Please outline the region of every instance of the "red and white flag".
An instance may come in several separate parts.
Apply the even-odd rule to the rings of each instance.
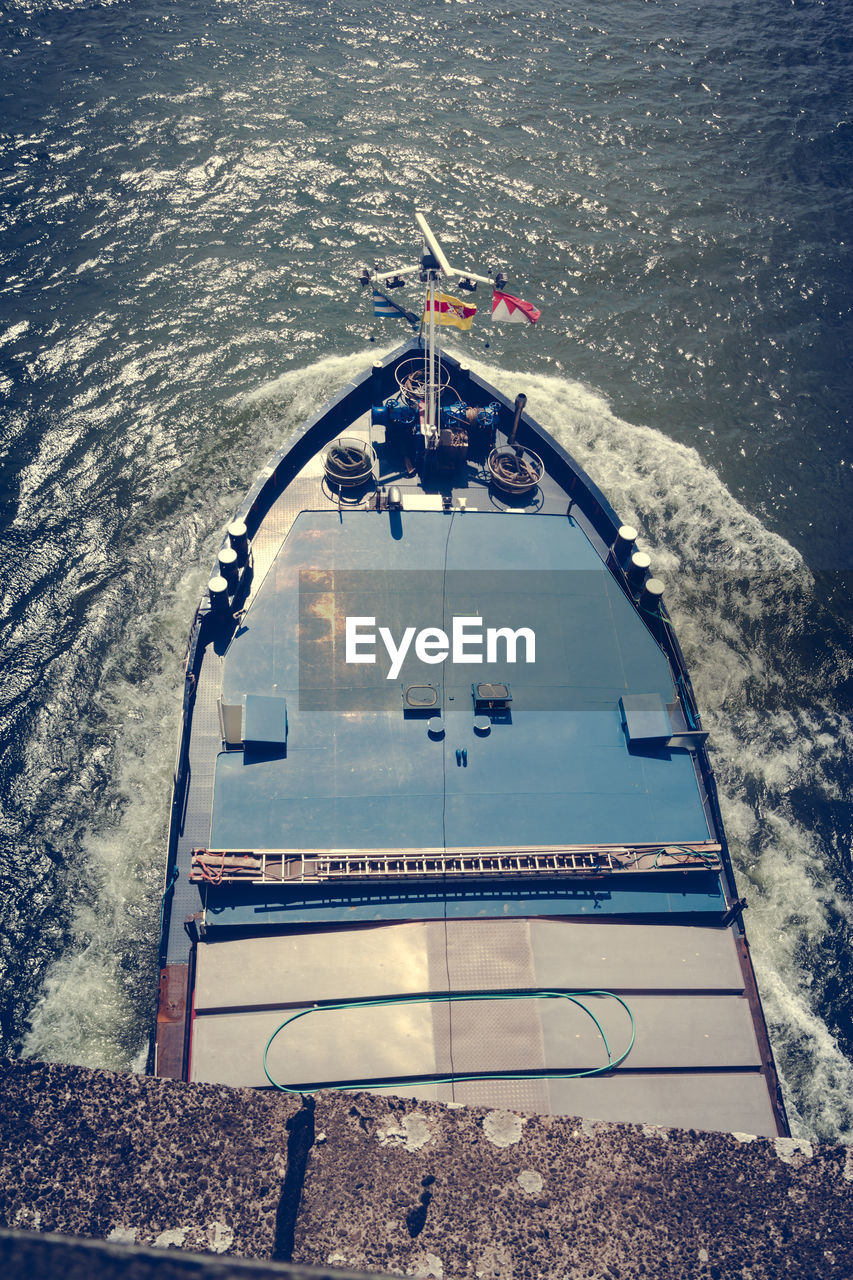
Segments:
[[[530,303],[508,294],[493,290],[492,321],[535,324],[541,316],[541,311]]]

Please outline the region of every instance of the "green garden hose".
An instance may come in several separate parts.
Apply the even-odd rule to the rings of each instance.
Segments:
[[[311,1094],[323,1087],[344,1091],[374,1088],[388,1088],[418,1084],[450,1084],[461,1081],[478,1080],[524,1080],[571,1079],[601,1075],[618,1067],[629,1054],[635,1042],[636,1028],[634,1017],[627,1003],[615,993],[601,990],[567,991],[540,990],[524,992],[452,992],[413,996],[406,995],[373,999],[361,998],[331,1004],[317,1005],[299,1011],[280,1024],[268,1039],[263,1056],[264,1073],[272,1086],[283,1092],[295,1094]],[[498,1070],[479,1073],[467,1073],[439,1078],[429,1075],[391,1079],[346,1080],[333,1085],[325,1085],[312,1088],[295,1088],[281,1084],[270,1073],[267,1064],[269,1050],[279,1033],[299,1019],[312,1014],[359,1008],[372,1008],[406,1005],[460,1002],[526,1000],[532,999],[564,999],[577,1006],[592,1019],[601,1037],[608,1059],[606,1065],[582,1071],[566,1072],[546,1069],[528,1072]],[[623,1052],[614,1058],[600,1022],[580,997],[601,997],[617,1001],[625,1010],[630,1020],[631,1029],[630,1042]]]

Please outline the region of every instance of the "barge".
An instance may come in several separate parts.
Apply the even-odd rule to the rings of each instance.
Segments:
[[[159,960],[160,982],[149,1069],[164,1077],[304,1093],[333,1088],[620,1121],[777,1135],[789,1132],[753,971],[706,741],[686,664],[648,557],[589,476],[528,413],[524,394],[511,401],[439,346],[444,287],[506,282],[454,271],[422,215],[417,217],[426,242],[416,271],[426,290],[421,331],[345,386],[267,467],[233,517],[189,637],[172,805]],[[391,292],[413,268],[362,273],[382,315],[401,311]]]

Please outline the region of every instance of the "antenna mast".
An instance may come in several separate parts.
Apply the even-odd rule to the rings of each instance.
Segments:
[[[447,277],[453,273],[445,254],[426,221],[422,212],[416,210],[415,217],[424,237],[425,244],[422,259],[423,274],[426,276],[429,317],[427,340],[427,349],[425,353],[426,415],[425,443],[428,449],[437,447],[439,437],[438,426],[438,380],[440,376],[440,349],[438,343],[435,313],[437,292],[436,287],[440,274]]]
[[[437,449],[440,437],[441,354],[439,337],[440,321],[436,323],[436,303],[442,292],[443,278],[459,276],[459,288],[473,292],[477,282],[502,287],[503,279],[500,273],[497,280],[471,271],[452,267],[441,245],[420,210],[415,210],[415,217],[425,240],[419,267],[396,267],[381,273],[386,279],[386,287],[395,288],[404,285],[403,276],[419,272],[420,279],[426,286],[426,305],[429,312],[424,355],[424,423],[423,432],[425,447],[428,451]],[[360,278],[363,287],[371,283],[374,274],[364,266]]]
[[[441,278],[455,276],[464,277],[470,287],[474,287],[471,282],[493,283],[492,279],[467,270],[461,271],[452,267],[438,240],[430,228],[423,213],[416,209],[415,216],[424,237],[425,244],[423,253],[421,279],[426,281],[429,315],[429,323],[427,333],[427,349],[425,353],[426,417],[425,442],[427,449],[436,448],[439,440],[439,402],[441,369],[439,340],[437,332],[440,326],[436,324],[436,300],[441,292]]]

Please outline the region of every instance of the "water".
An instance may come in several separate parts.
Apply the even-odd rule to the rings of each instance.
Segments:
[[[537,329],[477,327],[459,348],[510,394],[526,390],[531,411],[581,459],[624,518],[638,522],[667,591],[712,739],[756,967],[793,1124],[801,1135],[853,1137],[853,878],[850,813],[850,603],[851,201],[850,41],[845,6],[775,0],[552,6],[530,0],[326,2],[9,0],[3,17],[0,337],[3,681],[0,690],[0,819],[5,840],[0,1026],[6,1051],[123,1069],[139,1064],[148,1024],[184,638],[226,520],[259,467],[315,405],[400,335],[394,322],[372,322],[353,276],[359,262],[412,254],[412,207],[431,208],[451,250],[476,263],[505,265],[512,290],[544,307]]]

